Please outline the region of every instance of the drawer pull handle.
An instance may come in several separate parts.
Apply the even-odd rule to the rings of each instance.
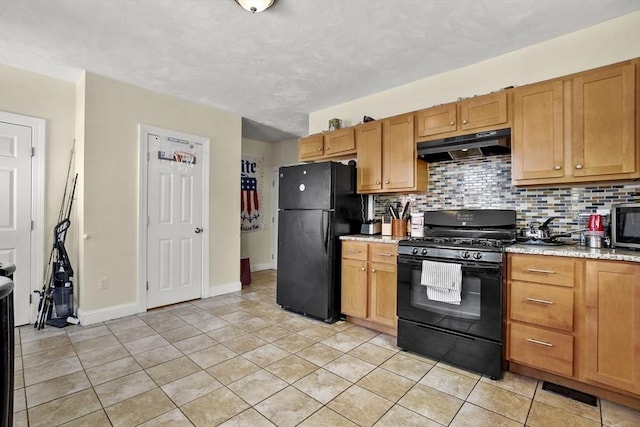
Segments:
[[[352,253],[361,253],[361,251],[359,250],[347,250],[347,252]]]
[[[527,271],[533,273],[553,274],[555,274],[555,271],[550,270],[536,269],[529,268]]]
[[[381,253],[379,254],[378,255],[378,256],[391,257],[393,256],[393,254]]]
[[[532,343],[549,347],[553,347],[554,345],[550,343],[533,339],[529,338],[527,338],[526,341]]]
[[[526,300],[532,302],[544,304],[548,304],[549,305],[553,304],[553,301],[545,300],[529,297],[527,297]]]

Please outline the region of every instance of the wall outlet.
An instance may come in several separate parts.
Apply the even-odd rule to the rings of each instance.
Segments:
[[[99,289],[102,290],[106,290],[108,287],[109,282],[107,277],[103,277],[99,278]]]

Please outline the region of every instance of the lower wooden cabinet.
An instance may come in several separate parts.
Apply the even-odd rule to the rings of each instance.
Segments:
[[[584,297],[584,360],[580,379],[590,383],[603,384],[635,393],[640,395],[640,263],[594,261],[588,260],[586,266]]]
[[[341,312],[349,317],[346,318],[356,323],[363,320],[363,325],[379,331],[396,335],[397,326],[396,305],[397,279],[397,245],[390,243],[373,243],[345,240],[342,243],[342,277],[341,300]]]
[[[568,257],[518,254],[510,253],[508,259],[507,358],[516,368],[516,372],[539,375],[539,379],[568,381],[568,386],[594,394],[603,393],[611,400],[620,395],[640,404],[640,263],[583,259]],[[556,376],[549,379],[548,374]]]

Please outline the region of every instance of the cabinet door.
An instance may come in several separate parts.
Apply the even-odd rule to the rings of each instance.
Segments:
[[[317,159],[322,157],[324,153],[324,143],[323,134],[315,134],[299,139],[299,161]]]
[[[340,156],[353,153],[354,155],[356,152],[356,145],[354,135],[354,129],[350,127],[329,132],[324,134],[324,151],[325,157],[329,157]]]
[[[507,92],[497,93],[473,98],[459,102],[460,114],[460,119],[459,128],[464,131],[480,128],[489,127],[499,127],[503,125],[508,128],[507,99]]]
[[[581,74],[573,80],[573,130],[572,134],[574,167],[573,175],[580,177],[608,175],[618,175],[632,177],[638,176],[637,164],[636,127],[636,115],[635,64],[625,64]]]
[[[416,144],[414,138],[414,118],[413,113],[384,120],[383,125],[383,151],[382,164],[383,186],[385,190],[392,190],[412,189],[415,184],[415,176],[417,156],[416,149]]]
[[[367,284],[367,262],[358,260],[342,258],[342,268],[341,307],[341,312],[344,314],[364,319],[367,318],[367,303],[368,299]]]
[[[397,279],[397,268],[396,264],[380,263],[371,262],[370,265],[370,298],[369,319],[383,325],[395,328],[397,324],[396,309]]]
[[[584,332],[584,360],[582,374],[586,382],[593,381],[636,393],[640,392],[640,265],[631,263],[595,261],[586,261]]]
[[[355,130],[355,136],[357,147],[357,192],[368,192],[382,189],[382,121],[375,121],[357,126]]]
[[[524,87],[514,90],[514,101],[512,143],[512,176],[515,183],[519,180],[544,178],[563,177],[565,173],[564,164],[564,151],[563,84],[562,80],[558,80]]]
[[[457,108],[455,103],[452,103],[422,110],[416,113],[417,121],[417,126],[416,137],[427,137],[440,134],[454,132],[457,130],[456,121]]]

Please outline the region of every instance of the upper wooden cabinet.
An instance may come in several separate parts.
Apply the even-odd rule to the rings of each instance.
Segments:
[[[417,159],[416,146],[414,140],[414,114],[406,114],[379,121],[371,122],[356,126],[356,141],[358,149],[357,188],[359,193],[379,193],[421,191],[427,191],[427,167],[426,163]]]
[[[640,395],[640,265],[633,263],[587,260],[586,265],[584,302],[585,309],[584,318],[584,358],[581,379],[586,382],[606,385]]]
[[[640,178],[638,117],[639,113],[639,86],[636,66],[637,60],[623,63],[577,74],[569,77],[521,87],[514,90],[514,110],[512,140],[512,180],[515,185],[555,184]]]
[[[503,91],[496,93],[470,98],[454,103],[442,105],[422,110],[416,113],[417,126],[415,136],[416,140],[422,141],[447,137],[474,132],[510,127],[508,106],[509,92]]]
[[[329,132],[312,135],[299,139],[299,160],[304,161],[321,160],[326,159],[352,156],[356,154],[356,147],[353,127],[350,127]]]

